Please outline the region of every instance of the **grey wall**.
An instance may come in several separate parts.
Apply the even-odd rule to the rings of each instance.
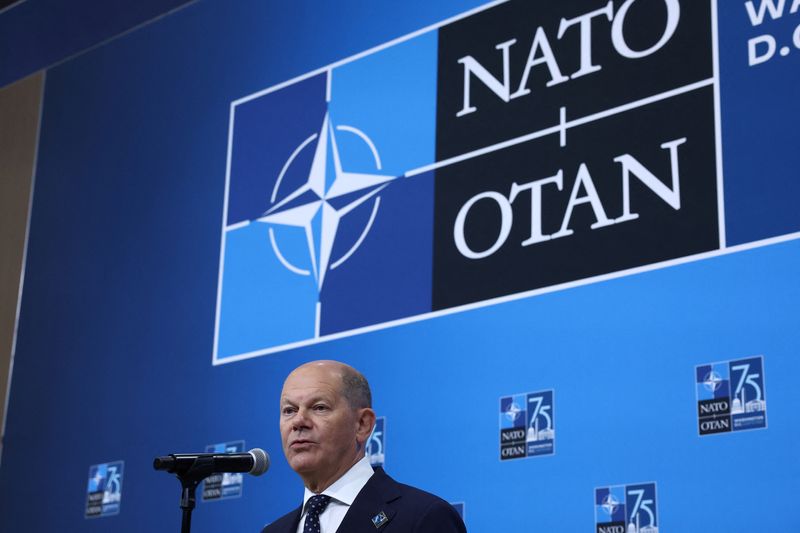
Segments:
[[[17,312],[32,182],[43,80],[43,74],[39,73],[0,89],[0,399],[3,409],[0,415],[0,426],[4,427]]]

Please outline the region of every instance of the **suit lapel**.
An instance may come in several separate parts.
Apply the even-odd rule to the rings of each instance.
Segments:
[[[265,533],[269,529],[276,533],[295,533],[297,530],[301,516],[302,506],[300,506],[295,511],[285,515],[275,522],[265,527],[262,533]]]
[[[302,504],[295,512],[292,518],[292,520],[288,521],[289,527],[285,531],[288,533],[296,533],[300,520],[302,513]]]
[[[397,511],[391,503],[400,498],[400,493],[397,489],[394,482],[379,466],[357,496],[347,512],[338,530],[339,532],[356,533],[376,533],[382,530],[392,519]]]

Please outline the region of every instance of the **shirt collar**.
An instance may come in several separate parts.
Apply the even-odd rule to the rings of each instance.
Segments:
[[[360,491],[367,482],[374,472],[368,458],[365,456],[357,462],[343,475],[330,486],[321,493],[328,496],[337,501],[347,505],[351,505]],[[315,494],[306,487],[304,491],[303,511],[308,500]]]

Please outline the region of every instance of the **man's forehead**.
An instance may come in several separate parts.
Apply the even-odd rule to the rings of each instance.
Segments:
[[[333,386],[321,384],[311,386],[295,385],[287,382],[284,386],[281,395],[282,398],[291,397],[315,397],[340,396],[340,390]]]
[[[291,373],[287,378],[283,387],[281,398],[292,397],[325,396],[338,396],[341,394],[342,382],[342,377],[340,373],[332,369],[316,367],[300,367]]]

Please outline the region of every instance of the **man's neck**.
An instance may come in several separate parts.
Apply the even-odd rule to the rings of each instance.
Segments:
[[[333,474],[324,478],[317,478],[301,476],[303,480],[305,487],[316,494],[320,494],[334,483],[353,467],[353,466],[366,455],[362,454],[357,456],[348,464]]]

